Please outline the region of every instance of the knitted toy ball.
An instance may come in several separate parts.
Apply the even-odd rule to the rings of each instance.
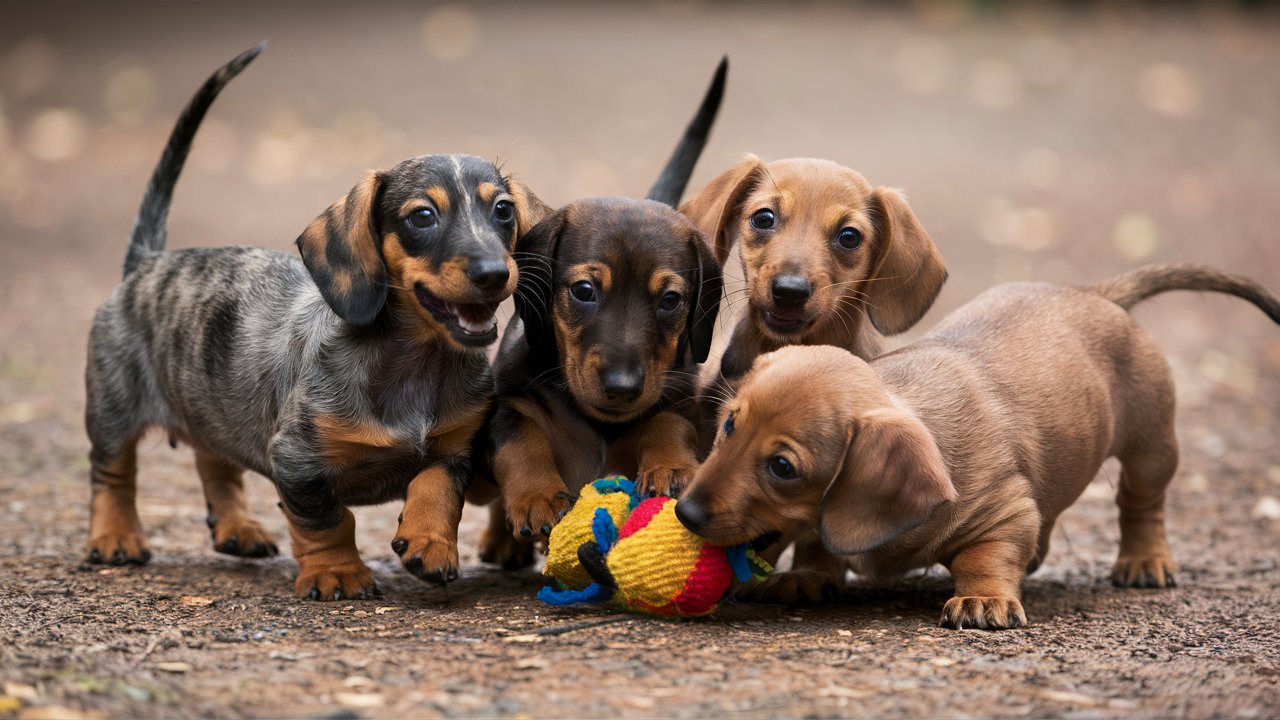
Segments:
[[[676,499],[663,496],[645,499],[636,496],[634,482],[614,475],[585,487],[574,506],[551,533],[545,573],[553,583],[538,593],[541,600],[552,605],[611,602],[626,609],[662,616],[681,617],[704,615],[713,611],[724,597],[734,579],[745,581],[766,575],[772,568],[745,545],[726,548],[709,544],[686,529],[675,515]]]

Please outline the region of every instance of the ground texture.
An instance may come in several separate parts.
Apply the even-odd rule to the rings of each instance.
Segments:
[[[1182,569],[1176,590],[1113,590],[1106,580],[1117,542],[1110,464],[1060,523],[1047,565],[1024,586],[1030,627],[1012,632],[947,631],[934,626],[950,582],[937,570],[878,589],[855,583],[839,604],[792,608],[732,605],[710,620],[671,622],[540,606],[537,574],[506,574],[478,563],[474,550],[484,511],[465,516],[462,578],[443,590],[424,586],[401,570],[389,547],[398,507],[358,510],[359,542],[386,595],[373,602],[306,603],[291,598],[292,560],[237,561],[212,552],[190,452],[155,438],[144,445],[139,506],[157,556],[143,569],[82,566],[88,492],[82,378],[88,319],[115,282],[133,209],[174,114],[207,71],[266,36],[272,46],[215,106],[178,191],[170,229],[173,247],[249,243],[291,251],[295,235],[366,170],[421,152],[461,151],[499,158],[553,204],[581,195],[643,193],[721,53],[733,58],[727,99],[694,187],[744,154],[826,156],[859,169],[873,182],[903,187],[948,261],[952,277],[922,328],[992,283],[1012,279],[1088,282],[1148,261],[1196,260],[1247,273],[1280,290],[1280,93],[1280,17],[1219,5],[1171,13],[1129,6],[1067,11],[947,3],[890,9],[835,6],[467,6],[10,3],[0,8],[0,634],[0,716],[288,716],[1277,716],[1280,706],[1280,330],[1239,300],[1168,296],[1136,311],[1167,351],[1179,384],[1182,463],[1170,497],[1170,539]],[[265,524],[284,539],[270,483],[253,477],[250,500]]]

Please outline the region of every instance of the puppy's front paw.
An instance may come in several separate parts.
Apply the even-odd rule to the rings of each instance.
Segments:
[[[483,562],[501,566],[505,570],[514,571],[533,566],[535,559],[535,544],[517,541],[505,527],[490,524],[484,531],[479,542],[479,558]]]
[[[735,598],[741,601],[793,605],[809,602],[813,603],[838,600],[843,590],[831,575],[822,572],[798,570],[794,571],[775,573],[765,579],[745,584],[734,593]]]
[[[684,464],[665,464],[639,468],[636,480],[638,492],[652,496],[664,495],[669,496],[676,496],[690,483],[696,472],[698,467],[696,463],[686,463]]]
[[[400,558],[406,570],[420,579],[437,584],[444,584],[458,578],[459,558],[456,543],[443,536],[427,536],[419,537],[396,537],[391,544],[393,550]]]
[[[260,558],[278,555],[279,551],[273,539],[258,522],[250,518],[226,518],[214,521],[211,526],[214,549],[218,552],[245,558]]]
[[[1016,598],[999,596],[995,597],[957,596],[948,600],[944,607],[940,622],[941,626],[953,629],[975,628],[984,629],[1004,629],[1020,627],[1028,624],[1020,601]]]
[[[549,537],[552,529],[570,508],[572,498],[561,484],[562,489],[549,492],[532,492],[510,493],[504,495],[504,501],[507,511],[508,522],[517,538],[528,541]]]
[[[356,560],[334,564],[312,563],[305,564],[300,568],[295,587],[298,596],[304,599],[318,600],[365,599],[381,596],[372,572],[361,560]]]
[[[1153,555],[1145,557],[1119,557],[1113,567],[1110,577],[1113,585],[1120,587],[1145,588],[1168,588],[1176,586],[1176,565],[1168,555]]]
[[[127,564],[140,565],[147,563],[151,556],[145,537],[139,533],[127,532],[110,532],[98,535],[90,539],[86,558],[88,562],[96,564],[125,565]]]

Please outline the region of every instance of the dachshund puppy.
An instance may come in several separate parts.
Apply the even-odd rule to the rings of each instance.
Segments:
[[[1154,341],[1126,312],[1138,301],[1169,290],[1215,291],[1246,298],[1280,324],[1280,300],[1246,278],[1196,266],[1145,266],[1092,287],[1075,288],[1039,283],[1016,283],[995,287],[952,313],[919,342],[867,362],[839,348],[787,348],[759,357],[736,398],[724,405],[716,445],[676,508],[686,527],[717,544],[729,545],[781,530],[816,537],[831,555],[804,557],[796,572],[780,574],[747,594],[772,598],[816,595],[823,584],[842,586],[846,568],[876,579],[942,562],[955,578],[955,595],[944,606],[941,622],[946,627],[1010,628],[1027,622],[1020,600],[1021,581],[1045,559],[1056,517],[1079,496],[1109,456],[1119,458],[1120,550],[1110,577],[1117,586],[1172,587],[1175,567],[1165,535],[1163,500],[1178,459],[1172,373]]]
[[[150,555],[136,508],[136,444],[154,426],[194,447],[216,551],[244,557],[275,555],[278,549],[245,504],[242,476],[245,467],[274,480],[290,527],[298,596],[314,599],[355,598],[377,593],[373,576],[358,555],[350,506],[405,499],[404,513],[392,547],[412,574],[435,583],[454,579],[458,571],[456,531],[470,474],[470,443],[490,408],[493,382],[484,347],[497,339],[495,309],[517,284],[512,243],[547,210],[527,190],[478,157],[433,155],[409,159],[387,171],[370,173],[312,223],[296,241],[303,259],[249,246],[164,252],[165,223],[172,192],[199,123],[221,88],[260,52],[261,45],[232,60],[205,83],[179,119],[143,199],[125,260],[124,280],[96,313],[88,346],[86,423],[91,446],[92,500],[88,560],[97,563],[145,563]]]
[[[706,420],[715,419],[716,396],[728,396],[758,355],[791,344],[840,346],[868,360],[880,353],[882,336],[901,333],[916,323],[931,306],[948,274],[938,250],[899,191],[870,185],[859,173],[827,160],[787,159],[767,163],[750,156],[718,177],[681,208],[713,243],[718,261],[725,263],[733,246],[739,247],[747,302],[721,358],[714,388],[704,394]],[[704,433],[708,443],[715,427],[709,424]]]
[[[490,526],[481,543],[481,558],[514,569],[533,563],[530,541],[547,537],[582,485],[614,471],[633,477],[651,492],[671,493],[690,479],[697,464],[696,365],[706,359],[722,290],[720,267],[697,227],[674,210],[712,125],[722,95],[727,65],[722,61],[694,121],[647,199],[596,198],[577,201],[554,212],[523,237],[517,254],[520,277],[515,298],[517,313],[505,330],[496,362],[497,400],[480,455],[502,497],[492,506]]]

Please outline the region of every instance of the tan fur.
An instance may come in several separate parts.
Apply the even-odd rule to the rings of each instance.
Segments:
[[[1174,388],[1168,365],[1152,340],[1124,310],[1098,294],[1109,291],[1122,298],[1145,297],[1161,289],[1196,288],[1150,270],[1137,291],[1121,281],[1084,290],[1026,283],[997,287],[953,313],[920,342],[868,363],[837,347],[787,348],[759,357],[736,397],[723,406],[715,447],[681,500],[699,510],[697,533],[718,544],[742,543],[775,530],[822,545],[844,562],[810,552],[795,577],[780,576],[750,594],[782,598],[809,597],[826,584],[841,583],[845,566],[870,577],[886,577],[939,562],[951,569],[957,594],[943,609],[944,626],[1009,628],[1026,622],[1019,595],[1022,578],[1044,560],[1057,516],[1078,497],[1109,456],[1119,458],[1122,468],[1116,500],[1120,510],[1121,543],[1111,579],[1118,585],[1152,587],[1172,586],[1175,568],[1165,536],[1163,508],[1166,486],[1176,469],[1178,453],[1173,424]],[[1265,290],[1233,280],[1234,293],[1253,299],[1269,312],[1280,306]],[[801,477],[791,481],[776,480],[766,468],[776,454],[789,458]],[[826,576],[826,583],[813,583],[813,571]],[[723,425],[731,415],[733,431],[726,435]]]
[[[372,571],[361,561],[355,542],[355,520],[351,510],[344,508],[342,522],[333,528],[318,531],[308,529],[294,520],[286,511],[294,556],[300,568],[294,588],[300,598],[315,594],[319,598],[358,598],[378,593]]]
[[[871,186],[859,173],[827,160],[789,159],[767,163],[752,155],[721,175],[681,208],[713,243],[718,259],[724,264],[735,245],[739,250],[747,303],[737,303],[741,309],[717,377],[714,366],[704,377],[704,386],[714,377],[722,386],[707,395],[729,392],[757,355],[791,344],[839,346],[869,360],[880,353],[883,334],[899,334],[914,324],[929,308],[946,278],[946,269],[934,243],[897,190]],[[779,312],[770,294],[774,279],[782,275],[805,277],[813,291],[798,314],[796,330],[783,332],[770,326],[766,315]],[[768,232],[751,228],[750,217],[762,208],[773,211],[778,225]],[[835,237],[845,227],[857,228],[864,239],[857,249],[840,248]]]
[[[499,189],[493,183],[485,182],[481,182],[477,187],[476,192],[478,197],[485,203],[490,203],[498,193]]]
[[[409,562],[419,566],[409,568],[411,572],[434,582],[446,582],[456,579],[460,565],[457,547],[457,529],[461,519],[463,503],[457,492],[455,482],[442,466],[434,466],[419,473],[410,483],[392,547],[399,556],[412,558]]]
[[[137,438],[126,443],[119,457],[101,465],[94,463],[91,468],[91,518],[87,551],[90,556],[112,564],[145,563],[151,556],[136,506],[136,450]]]
[[[434,186],[426,189],[424,194],[434,203],[436,208],[441,212],[446,214],[451,210],[451,205],[448,193],[444,187]],[[407,213],[403,213],[401,216],[407,215]]]
[[[278,551],[270,534],[253,518],[245,497],[242,469],[216,455],[196,448],[196,467],[203,487],[208,509],[208,522],[215,550],[229,554],[247,556],[275,555]]]

